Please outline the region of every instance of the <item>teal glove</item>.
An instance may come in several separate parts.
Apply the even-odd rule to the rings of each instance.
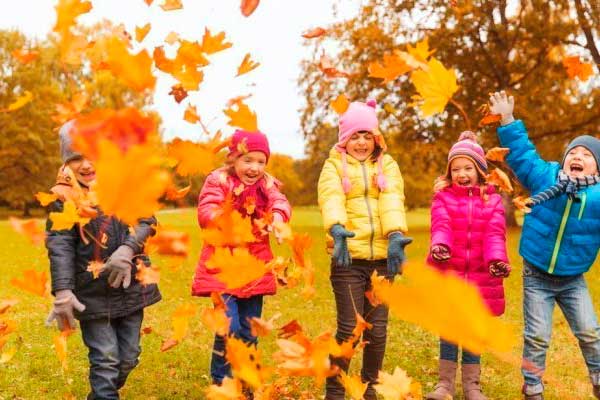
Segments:
[[[330,229],[330,233],[334,240],[334,247],[332,257],[333,260],[337,266],[346,267],[346,268],[350,266],[352,262],[352,260],[348,250],[347,239],[355,236],[355,233],[347,230],[340,224],[334,224]]]
[[[405,246],[411,243],[413,239],[409,237],[405,237],[402,233],[398,232],[394,232],[389,236],[388,241],[387,269],[389,274],[394,275],[398,274],[399,270],[401,274],[401,268],[402,264],[406,261],[406,256],[404,250]]]

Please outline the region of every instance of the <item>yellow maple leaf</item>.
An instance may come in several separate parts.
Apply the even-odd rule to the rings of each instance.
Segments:
[[[210,385],[205,389],[206,399],[209,400],[240,400],[244,398],[242,391],[242,383],[236,378],[231,378],[226,376],[223,380],[220,385],[214,384]]]
[[[187,334],[190,320],[197,313],[197,306],[194,304],[180,304],[172,315],[172,324],[173,332],[170,338],[163,342],[161,348],[161,352],[167,351],[182,341]]]
[[[35,197],[38,201],[44,207],[58,199],[57,195],[53,193],[49,193],[39,192],[35,194]]]
[[[202,43],[202,51],[206,54],[213,54],[231,47],[233,43],[225,42],[225,32],[221,32],[215,35],[211,34],[208,28],[205,28],[205,32],[203,36]]]
[[[238,67],[237,74],[236,76],[239,76],[249,72],[253,70],[259,66],[261,64],[258,62],[256,62],[250,59],[251,56],[250,53],[247,53],[241,63]]]
[[[19,109],[23,107],[33,100],[33,95],[30,91],[25,91],[22,96],[17,97],[17,98],[14,102],[10,104],[4,109],[0,109],[0,112],[11,112]]]
[[[333,108],[336,113],[340,115],[344,113],[345,113],[349,106],[349,102],[346,96],[343,93],[339,95],[335,99],[330,102],[330,106]]]
[[[379,371],[377,382],[379,382],[373,386],[377,393],[382,396],[384,400],[400,400],[416,398],[421,398],[420,393],[420,385],[412,380],[405,371],[396,366],[392,375],[384,371]]]
[[[138,219],[151,216],[160,208],[159,199],[168,186],[170,181],[168,173],[161,169],[162,159],[156,153],[156,149],[152,144],[136,145],[129,148],[124,155],[117,145],[108,140],[102,139],[99,144],[99,155],[96,164],[96,171],[97,181],[95,189],[100,207],[105,213],[117,216],[129,225],[135,225]],[[125,197],[133,201],[122,201]]]
[[[269,270],[266,264],[254,256],[245,248],[236,248],[232,249],[220,247],[216,249],[213,254],[206,263],[207,269],[214,269],[218,270],[215,274],[216,279],[225,284],[227,289],[235,289],[240,288],[266,274]]]
[[[172,31],[165,37],[164,42],[171,45],[172,45],[179,40],[179,36],[177,32]]]
[[[89,272],[91,272],[94,279],[98,278],[104,267],[104,263],[100,261],[91,261],[88,266],[86,270]]]
[[[260,387],[270,375],[270,369],[261,364],[260,352],[254,345],[246,343],[240,339],[231,336],[227,338],[225,357],[230,364],[234,376],[243,381],[253,388],[256,389]]]
[[[178,138],[175,139],[167,145],[168,156],[176,161],[177,164],[176,173],[182,176],[187,176],[199,174],[207,174],[215,168],[217,164],[215,152],[216,146],[220,138],[216,137],[211,141],[202,143],[198,143],[187,140],[183,140]]]
[[[141,42],[142,42],[149,32],[151,28],[151,25],[152,24],[148,23],[141,27],[135,27],[135,33],[136,41]]]
[[[417,43],[415,47],[409,44],[407,46],[407,52],[416,59],[424,63],[428,63],[428,58],[437,50],[429,50],[428,37],[426,37]]]
[[[509,148],[495,147],[486,152],[486,156],[485,154],[486,159],[491,160],[489,161],[503,162],[505,161],[505,157],[509,154],[510,150]]]
[[[79,224],[82,226],[89,222],[90,218],[85,218],[80,216],[74,201],[72,200],[68,200],[64,202],[63,212],[50,212],[49,218],[52,222],[52,230],[60,230],[71,229],[75,224]]]
[[[16,347],[15,347],[11,349],[3,352],[0,355],[0,364],[4,364],[10,361],[16,353],[17,349]]]
[[[181,0],[164,0],[163,4],[159,6],[165,11],[171,11],[179,9],[182,9],[183,7]]]
[[[107,63],[112,73],[133,90],[140,91],[155,88],[156,79],[152,73],[152,59],[146,50],[142,50],[135,55],[128,53],[127,44],[115,37],[109,39]]]
[[[419,93],[413,97],[420,105],[421,112],[425,117],[442,112],[447,104],[459,87],[456,82],[456,74],[453,69],[447,70],[440,61],[432,57],[428,63],[428,70],[415,70],[411,75],[410,79]]]
[[[392,313],[401,319],[418,325],[472,352],[480,354],[486,350],[502,353],[510,351],[515,344],[516,336],[510,326],[493,315],[482,298],[477,287],[450,273],[442,273],[426,265],[407,265],[404,269],[404,280],[391,283],[374,273],[372,277],[373,292],[377,299],[388,305]],[[430,293],[437,293],[433,297]]]
[[[184,115],[183,119],[188,122],[193,124],[201,121],[201,120],[197,113],[196,106],[189,104],[184,113]]]
[[[351,376],[347,375],[344,371],[340,371],[339,379],[342,384],[346,390],[346,393],[354,400],[362,400],[368,385],[368,382],[363,383],[361,377],[357,375]]]
[[[56,6],[55,6],[57,18],[56,23],[53,29],[56,32],[63,33],[68,31],[71,26],[75,24],[75,19],[79,16],[88,12],[92,9],[92,5],[91,1],[83,0],[59,0]]]
[[[400,76],[414,69],[408,65],[397,53],[384,53],[383,66],[381,63],[377,62],[370,63],[368,67],[369,77],[383,79],[382,85],[395,80]]]
[[[240,128],[247,131],[252,132],[258,131],[257,120],[256,114],[243,102],[240,102],[233,105],[229,108],[224,110],[224,114],[230,118],[227,125]],[[237,109],[233,108],[237,106]]]

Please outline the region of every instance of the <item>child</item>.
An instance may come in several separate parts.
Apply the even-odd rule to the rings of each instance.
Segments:
[[[490,311],[497,316],[504,313],[505,304],[502,278],[508,277],[510,270],[507,260],[505,229],[505,214],[501,196],[495,192],[494,187],[485,183],[487,164],[484,151],[476,141],[475,133],[466,130],[460,136],[458,142],[453,145],[448,155],[448,162],[445,175],[439,179],[443,185],[437,184],[431,211],[431,244],[428,262],[438,269],[454,273],[477,286]],[[439,381],[432,392],[426,395],[426,399],[441,400],[454,396],[458,354],[458,346],[440,338]],[[487,398],[482,394],[480,383],[480,356],[463,349],[462,354],[462,381],[465,400],[482,400]]]
[[[198,211],[198,221],[201,228],[209,227],[212,220],[220,212],[228,198],[232,197],[234,208],[245,217],[249,217],[252,221],[264,217],[266,213],[271,212],[275,222],[288,222],[291,215],[291,208],[284,194],[280,192],[281,183],[265,172],[270,153],[267,137],[263,133],[238,130],[232,136],[228,157],[228,165],[214,171],[208,175],[199,196]],[[230,319],[229,334],[243,340],[248,343],[257,344],[257,338],[251,334],[249,319],[261,316],[264,295],[273,295],[276,291],[276,283],[274,275],[270,272],[238,289],[226,291],[225,284],[216,279],[213,271],[207,270],[206,264],[214,252],[214,246],[204,244],[193,281],[192,294],[196,296],[210,296],[211,292],[224,293],[223,297],[227,307],[227,315]],[[211,375],[214,384],[220,384],[226,376],[231,376],[231,369],[225,358],[225,338],[219,335],[215,335],[211,365]],[[247,245],[249,252],[260,260],[267,262],[273,259],[268,236],[255,228],[254,233],[257,241]],[[256,205],[250,216],[245,208],[246,198],[253,197]],[[241,264],[240,269],[246,268]]]
[[[506,161],[513,170],[521,183],[533,196],[528,200],[532,210],[525,216],[519,251],[523,258],[524,316],[524,341],[522,373],[524,377],[523,393],[528,400],[543,400],[542,374],[545,368],[546,352],[550,343],[554,305],[558,303],[574,334],[578,339],[590,376],[595,397],[600,399],[600,329],[583,274],[592,266],[600,247],[600,190],[598,168],[600,157],[600,141],[592,136],[585,135],[574,138],[567,147],[561,163],[543,161],[530,141],[524,123],[513,118],[514,100],[503,91],[490,97],[492,112],[502,116],[501,124],[497,132],[501,145],[510,149]]]
[[[142,286],[135,278],[136,260],[149,265],[149,259],[142,253],[146,239],[155,233],[153,226],[157,223],[154,217],[141,219],[134,230],[116,218],[103,214],[101,210],[88,204],[87,211],[94,215],[85,226],[74,225],[71,229],[53,230],[53,222],[48,218],[46,243],[50,263],[52,286],[52,293],[55,297],[54,306],[47,321],[49,325],[55,319],[60,330],[76,329],[74,317],[79,318],[83,340],[89,351],[91,393],[87,399],[119,399],[118,390],[124,385],[128,375],[137,365],[140,352],[140,332],[144,308],[159,301],[161,297],[157,285]],[[86,158],[71,149],[71,133],[74,121],[70,121],[60,128],[60,148],[63,165],[59,171],[57,183],[51,190],[59,199],[49,205],[50,212],[62,212],[65,201],[70,200],[81,203],[81,209],[86,208],[82,201],[95,177],[94,165]],[[93,261],[105,263],[99,276],[95,278],[87,269]]]
[[[334,292],[337,310],[337,327],[336,340],[340,343],[351,337],[356,321],[355,310],[374,326],[363,333],[363,339],[368,343],[363,350],[362,381],[370,383],[363,397],[368,400],[377,399],[373,386],[377,381],[378,372],[381,368],[385,350],[388,315],[388,308],[382,305],[373,308],[365,296],[371,285],[370,277],[374,271],[391,280],[400,270],[405,258],[404,247],[413,240],[403,235],[407,230],[405,214],[403,181],[397,163],[385,153],[386,145],[379,130],[374,100],[365,103],[354,101],[340,118],[338,142],[330,152],[321,172],[318,184],[318,199],[327,235],[328,249],[333,247],[330,279]],[[344,389],[336,375],[327,379],[325,399],[344,399]],[[349,360],[333,359],[334,363],[347,372]]]

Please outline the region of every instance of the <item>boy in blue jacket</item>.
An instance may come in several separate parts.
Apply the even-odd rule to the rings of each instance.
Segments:
[[[600,139],[587,135],[579,136],[568,144],[562,163],[543,161],[528,137],[524,123],[513,118],[514,100],[503,91],[493,94],[490,98],[492,113],[502,115],[501,125],[497,131],[501,145],[510,149],[506,161],[513,170],[521,183],[532,194],[528,201],[531,211],[525,215],[519,251],[523,258],[524,316],[524,341],[522,373],[525,381],[523,391],[526,400],[543,400],[543,386],[541,378],[545,368],[546,354],[550,341],[552,329],[552,318],[555,302],[559,305],[572,331],[577,338],[589,372],[595,397],[600,399],[600,329],[583,273],[587,272],[594,262],[600,246],[600,178],[598,171],[600,160]]]

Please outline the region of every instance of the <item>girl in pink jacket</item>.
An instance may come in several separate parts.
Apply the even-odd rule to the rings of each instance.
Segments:
[[[198,209],[198,221],[201,228],[211,228],[211,223],[220,212],[228,199],[232,200],[234,208],[241,213],[243,217],[251,219],[253,223],[271,213],[275,222],[288,222],[291,215],[291,207],[285,195],[280,192],[280,182],[264,172],[270,153],[267,137],[262,133],[237,130],[232,137],[226,166],[213,171],[207,176],[199,196]],[[214,246],[204,243],[196,270],[192,287],[192,294],[196,296],[209,296],[213,292],[221,293],[227,307],[227,315],[230,320],[229,334],[241,339],[248,343],[257,344],[257,338],[251,334],[249,319],[261,316],[264,295],[271,295],[276,293],[276,277],[270,272],[240,288],[227,290],[225,284],[217,279],[215,275],[218,271],[207,268],[207,262],[215,251]],[[213,348],[211,364],[211,374],[213,383],[220,385],[225,376],[231,376],[231,369],[225,358],[225,337],[216,334]],[[268,233],[254,225],[253,231],[256,241],[246,244],[249,253],[258,259],[265,262],[272,260],[273,256],[270,246]],[[281,244],[281,239],[276,232],[277,241]],[[240,271],[247,266],[241,265]],[[248,207],[250,203],[255,207]]]
[[[456,274],[479,288],[482,297],[493,314],[497,316],[503,314],[505,306],[503,279],[510,274],[506,249],[505,224],[505,213],[501,196],[495,192],[494,187],[485,183],[487,172],[487,164],[484,151],[477,142],[474,132],[466,131],[461,134],[458,142],[453,145],[449,153],[446,174],[439,179],[433,200],[431,212],[431,244],[428,262],[439,270]],[[440,345],[439,381],[432,392],[426,395],[426,399],[441,400],[454,396],[458,354],[458,346],[441,338]],[[462,371],[463,391],[466,400],[485,400],[479,381],[480,375],[480,356],[463,349],[462,356]]]

